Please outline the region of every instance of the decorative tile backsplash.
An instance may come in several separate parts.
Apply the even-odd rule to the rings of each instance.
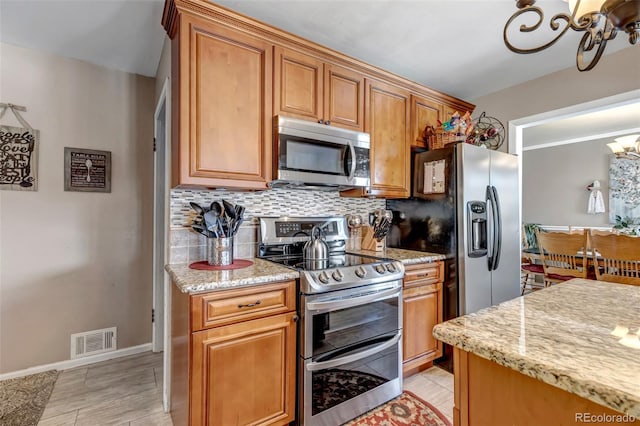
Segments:
[[[314,216],[360,214],[366,219],[368,213],[376,209],[385,208],[385,199],[348,198],[340,197],[338,192],[277,189],[259,192],[244,192],[173,189],[171,193],[170,207],[171,235],[170,264],[189,263],[205,259],[205,237],[191,230],[190,226],[196,214],[188,204],[192,201],[202,205],[210,204],[214,200],[224,199],[234,204],[239,204],[245,207],[245,222],[240,228],[234,240],[234,258],[250,258],[256,256],[258,235],[257,216]]]
[[[214,200],[219,200],[223,198],[234,204],[238,203],[245,207],[245,221],[260,216],[313,216],[358,214],[365,215],[377,208],[385,208],[385,199],[350,198],[340,197],[338,192],[311,191],[303,190],[275,189],[258,192],[244,192],[173,189],[171,193],[170,208],[171,227],[190,226],[195,213],[188,204],[193,201],[199,204],[209,204]]]

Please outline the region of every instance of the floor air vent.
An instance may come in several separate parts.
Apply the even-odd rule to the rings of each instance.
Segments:
[[[71,335],[71,359],[113,351],[116,349],[117,335],[117,327],[112,327],[110,328],[90,331]]]

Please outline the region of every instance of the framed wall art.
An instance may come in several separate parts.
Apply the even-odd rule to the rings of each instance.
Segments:
[[[635,160],[615,157],[611,156],[609,171],[609,208],[610,210],[609,223],[616,223],[616,216],[623,218],[629,218],[635,223],[640,221],[640,160]]]
[[[10,104],[0,103],[0,119],[8,109],[14,114],[18,121],[23,127],[0,125],[0,190],[37,191],[37,184],[39,131],[32,128],[21,115],[18,111],[26,111],[26,107]]]
[[[64,147],[64,191],[92,192],[111,192],[111,151],[106,151]]]

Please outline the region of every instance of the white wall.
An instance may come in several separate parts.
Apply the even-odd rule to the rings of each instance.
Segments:
[[[603,57],[595,68],[586,72],[580,72],[574,67],[560,71],[472,100],[476,105],[474,116],[484,111],[490,116],[498,118],[507,129],[509,121],[526,117],[607,97],[639,89],[640,85],[640,49],[635,45]],[[506,139],[500,149],[506,152],[509,146]],[[615,43],[627,43],[627,39],[621,40],[615,39]],[[525,58],[533,59],[536,55],[529,55]]]
[[[1,101],[24,105],[29,109],[23,115],[40,133],[38,192],[0,191],[0,374],[70,358],[70,334],[112,326],[118,326],[118,349],[151,342],[150,312],[151,308],[152,212],[154,79],[108,69],[76,60],[63,58],[0,43],[0,85]],[[63,187],[63,147],[72,147],[107,150],[112,152],[112,193],[64,192]],[[18,125],[7,113],[2,124]]]
[[[590,192],[585,188],[595,180],[599,180],[606,207],[608,212],[608,174],[610,151],[606,144],[611,140],[596,140],[527,151],[523,152],[523,202],[522,209],[523,223],[532,223],[573,226],[608,226],[608,213],[596,215],[586,214]]]
[[[160,59],[156,73],[156,79],[154,92],[155,94],[154,98],[156,105],[160,96],[165,81],[167,77],[170,77],[171,71],[171,39],[166,35],[165,35],[163,47]],[[167,94],[170,96],[170,93]]]

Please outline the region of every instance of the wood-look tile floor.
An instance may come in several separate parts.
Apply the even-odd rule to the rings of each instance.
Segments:
[[[163,412],[162,401],[162,353],[145,353],[102,362],[61,372],[38,425],[42,426],[65,425],[83,425],[100,426],[104,425],[153,426],[172,426],[171,417]]]
[[[162,406],[162,353],[146,353],[111,360],[61,372],[38,426],[88,425],[92,426],[115,425],[142,426],[172,426],[170,415],[164,413]],[[404,389],[414,393],[437,408],[451,420],[453,411],[453,375],[437,367],[433,367],[404,380]]]
[[[454,386],[454,379],[452,374],[438,367],[432,367],[420,373],[404,379],[403,386],[404,389],[412,392],[435,407],[447,417],[452,424],[453,422]]]

